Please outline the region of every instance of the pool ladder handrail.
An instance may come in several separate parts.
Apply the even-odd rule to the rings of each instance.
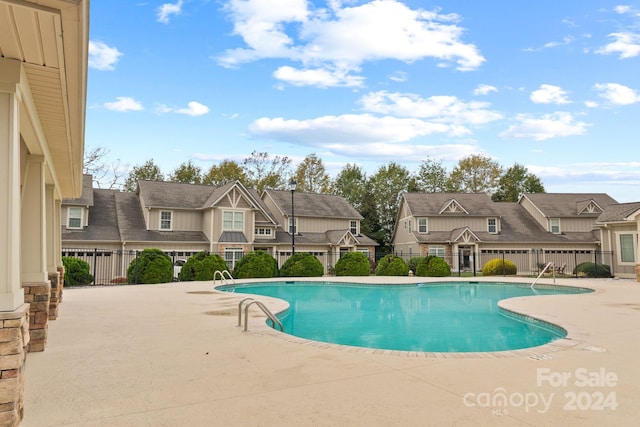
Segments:
[[[262,302],[251,297],[248,297],[241,300],[238,305],[238,322],[237,326],[242,326],[242,307],[245,302],[247,303],[244,308],[245,309],[244,324],[244,332],[248,331],[248,310],[251,305],[256,304],[263,312],[273,323],[274,325],[278,325],[281,332],[283,332],[283,326],[281,322]]]
[[[553,279],[555,284],[555,273],[554,262],[548,262],[540,273],[532,283],[530,287],[532,289],[534,289],[534,286],[540,277],[551,267],[551,271],[553,274]]]
[[[216,270],[214,273],[213,278],[214,286],[215,284],[218,273],[220,275],[220,279],[223,284],[228,284],[228,281],[224,273],[226,273],[226,274],[233,284],[235,285],[235,280],[229,272],[228,270]]]

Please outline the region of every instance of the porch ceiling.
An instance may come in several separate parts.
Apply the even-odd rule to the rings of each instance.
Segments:
[[[0,0],[0,57],[18,60],[22,63],[31,99],[24,99],[21,114],[21,131],[30,153],[44,156],[51,173],[49,178],[57,182],[62,198],[77,198],[81,196],[86,100],[88,55],[89,0]]]

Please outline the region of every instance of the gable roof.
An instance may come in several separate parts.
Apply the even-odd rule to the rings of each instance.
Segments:
[[[62,202],[63,205],[90,206],[93,206],[94,202],[93,183],[93,179],[92,175],[84,174],[82,182],[82,193],[80,198],[74,199],[63,199]]]
[[[429,193],[407,192],[402,195],[412,216],[419,217],[452,216],[498,216],[499,212],[489,195],[485,193]],[[460,206],[455,210],[449,208]]]
[[[640,214],[640,202],[634,202],[630,203],[621,203],[608,206],[600,215],[597,220],[597,223],[619,222],[632,220]]]
[[[525,193],[520,198],[526,198],[546,217],[586,217],[597,218],[605,208],[618,202],[605,193]],[[596,208],[593,210],[586,209],[591,206]]]
[[[346,199],[338,195],[300,192],[294,192],[294,205],[296,217],[313,217],[334,218],[357,219],[364,219],[358,211],[352,207]],[[292,208],[291,191],[268,189],[263,193],[271,198],[282,215],[287,216],[291,214]]]
[[[214,192],[223,192],[222,187],[217,187],[206,185],[158,181],[140,180],[138,184],[136,192],[143,198],[146,206],[154,208],[170,208],[193,209],[200,209],[205,207],[205,203]],[[223,186],[227,188],[230,184]]]
[[[89,192],[92,194],[89,212],[89,221],[90,227],[87,227],[83,230],[67,229],[63,226],[62,237],[63,240],[82,240],[120,242],[120,232],[118,224],[116,201],[115,197],[118,192],[115,190],[106,190],[96,189]],[[83,199],[87,194],[83,192]]]

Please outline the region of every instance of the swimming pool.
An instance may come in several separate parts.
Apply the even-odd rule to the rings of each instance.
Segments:
[[[282,299],[290,303],[290,308],[279,316],[286,333],[306,339],[352,346],[394,350],[433,352],[482,352],[512,350],[538,346],[566,336],[566,331],[555,325],[526,318],[500,309],[497,304],[502,299],[521,296],[578,293],[590,292],[589,289],[539,285],[533,290],[527,285],[480,282],[430,283],[425,285],[373,285],[319,282],[287,282],[256,283],[234,286],[222,286],[217,289],[247,294],[263,295]]]

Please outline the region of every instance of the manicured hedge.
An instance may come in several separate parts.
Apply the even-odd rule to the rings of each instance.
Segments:
[[[395,255],[389,254],[380,259],[376,268],[376,276],[408,276],[409,267],[407,263],[401,258]]]
[[[355,251],[353,252],[349,252],[343,255],[342,256],[335,265],[335,272],[336,276],[370,276],[370,262],[367,256],[360,252]]]
[[[233,277],[238,279],[249,278],[263,278],[278,277],[278,272],[277,261],[268,253],[264,251],[252,251],[245,255],[236,264],[233,273]]]
[[[90,265],[86,261],[72,257],[63,257],[62,260],[65,270],[64,281],[64,286],[78,286],[91,284],[94,280],[94,276],[90,274]]]
[[[584,262],[579,264],[573,269],[573,274],[584,277],[597,278],[608,278],[612,277],[611,270],[609,265],[592,263],[593,262]]]
[[[416,276],[437,277],[447,277],[451,275],[451,271],[450,267],[444,259],[436,256],[427,256],[421,260],[418,264],[416,272]]]
[[[285,277],[321,277],[324,273],[324,268],[321,262],[313,255],[309,253],[297,253],[288,259],[287,259],[280,270],[280,276]]]
[[[215,254],[210,254],[205,251],[201,251],[188,258],[184,265],[181,268],[178,278],[181,281],[203,281],[212,280],[215,271],[223,271],[227,269],[226,261],[219,255]]]
[[[483,276],[504,275],[517,275],[517,266],[511,260],[499,258],[495,258],[488,261],[484,266],[482,270]]]
[[[167,283],[173,281],[173,266],[170,257],[158,249],[144,249],[131,263],[127,270],[127,279],[130,284],[146,284]]]

